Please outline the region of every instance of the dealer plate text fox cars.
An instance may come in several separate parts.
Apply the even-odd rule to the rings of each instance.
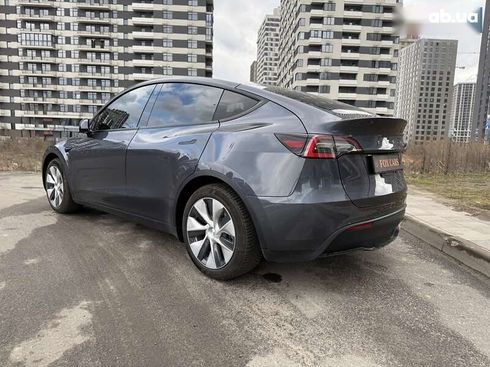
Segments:
[[[137,85],[118,95],[100,110],[92,120],[80,121],[80,135],[49,147],[44,156],[42,174],[49,204],[58,213],[70,213],[82,205],[125,217],[170,233],[185,243],[191,259],[202,272],[216,279],[230,279],[251,271],[263,259],[280,262],[303,261],[357,249],[376,249],[389,243],[397,236],[405,208],[406,190],[402,162],[404,120],[377,116],[351,106],[306,93],[277,88],[266,88],[204,78],[176,78],[149,81]]]

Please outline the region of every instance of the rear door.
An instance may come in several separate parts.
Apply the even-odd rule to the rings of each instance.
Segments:
[[[130,91],[122,95],[101,110],[91,122],[91,130],[86,137],[75,139],[70,139],[65,147],[68,155],[72,180],[73,193],[77,199],[83,202],[98,204],[122,210],[126,191],[126,151],[129,144],[135,135],[141,114],[146,105],[155,85],[148,85]]]
[[[162,84],[150,110],[144,121],[142,120],[138,131],[128,148],[127,161],[127,168],[128,198],[131,202],[131,210],[133,214],[168,224],[172,222],[172,210],[177,193],[183,180],[193,173],[196,168],[203,150],[211,134],[220,126],[214,117],[215,111],[222,94],[222,89],[204,85],[189,83],[170,82]]]

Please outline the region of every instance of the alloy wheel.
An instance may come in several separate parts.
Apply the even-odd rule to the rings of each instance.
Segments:
[[[222,203],[216,199],[212,198],[203,198],[196,201],[189,212],[187,219],[186,230],[190,248],[196,259],[209,269],[218,269],[224,267],[231,259],[233,255],[235,247],[235,229],[232,217]]]
[[[61,204],[63,200],[64,190],[63,182],[63,178],[62,174],[60,170],[56,165],[51,165],[48,169],[46,173],[46,189],[48,198],[53,207],[58,208]]]

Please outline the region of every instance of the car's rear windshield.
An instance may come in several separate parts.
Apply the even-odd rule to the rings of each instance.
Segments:
[[[363,115],[367,116],[371,115],[370,113],[357,107],[351,105],[315,95],[313,94],[277,87],[268,87],[264,89],[270,92],[290,98],[315,107],[336,115]]]

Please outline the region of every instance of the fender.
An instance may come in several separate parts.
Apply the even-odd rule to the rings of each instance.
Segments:
[[[67,141],[63,141],[53,145],[49,146],[44,153],[42,159],[42,171],[43,187],[45,187],[45,177],[44,172],[46,168],[48,162],[46,161],[47,157],[53,154],[60,160],[66,173],[68,177],[69,184],[71,185],[71,177],[69,169],[68,156],[64,148],[65,142]]]

